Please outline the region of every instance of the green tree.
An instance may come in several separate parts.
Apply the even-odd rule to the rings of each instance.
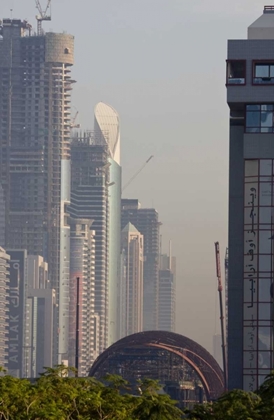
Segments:
[[[211,419],[218,420],[257,420],[261,419],[259,408],[261,403],[261,398],[257,394],[250,392],[246,392],[242,390],[233,390],[222,395],[216,402],[195,406],[192,411],[186,410],[186,412],[191,420],[207,420]]]
[[[156,381],[145,380],[139,383],[140,396],[133,396],[126,393],[130,388],[128,382],[115,375],[108,375],[103,383],[92,378],[76,378],[74,369],[61,365],[54,368],[46,368],[45,371],[34,384],[27,380],[14,378],[4,373],[0,378],[0,420],[131,420],[174,420],[181,419],[182,413],[168,395],[159,394],[160,387]]]
[[[274,418],[274,371],[272,371],[266,378],[264,382],[259,388],[257,392],[257,393],[261,399],[261,402],[259,406],[259,410],[262,420],[273,420]]]
[[[132,412],[133,418],[137,420],[174,420],[181,419],[183,414],[181,410],[175,406],[177,401],[173,401],[167,394],[163,394],[159,393],[161,388],[158,382],[152,380],[146,379],[139,382],[139,387],[140,397],[133,397],[135,406]]]

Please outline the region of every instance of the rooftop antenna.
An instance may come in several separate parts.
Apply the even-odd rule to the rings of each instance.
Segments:
[[[42,30],[42,21],[51,21],[51,0],[48,0],[47,3],[46,9],[43,11],[39,0],[35,0],[36,4],[36,8],[37,8],[39,13],[40,14],[36,15],[37,25],[37,32],[38,36],[42,35],[43,31]]]

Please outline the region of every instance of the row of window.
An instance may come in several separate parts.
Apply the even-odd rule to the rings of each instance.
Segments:
[[[248,133],[270,133],[274,132],[274,104],[253,104],[246,106],[245,130]]]
[[[274,61],[262,61],[254,60],[252,66],[252,81],[253,85],[269,85],[274,84]],[[246,85],[246,60],[227,60],[227,85]]]

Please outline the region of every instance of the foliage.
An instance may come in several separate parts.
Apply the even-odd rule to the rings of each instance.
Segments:
[[[47,368],[35,383],[22,379],[13,378],[0,368],[0,420],[120,420],[178,420],[184,418],[195,420],[274,420],[274,372],[269,375],[256,393],[235,390],[225,393],[216,401],[194,406],[193,410],[185,410],[183,414],[176,406],[176,402],[170,399],[168,395],[162,393],[158,382],[148,379],[140,380],[137,387],[137,395],[130,395],[131,388],[128,382],[116,375],[108,375],[103,382],[98,381],[93,378],[77,378],[75,369],[61,365],[54,368]]]
[[[274,371],[266,379],[259,389],[254,393],[241,390],[233,390],[222,395],[218,400],[211,403],[207,403],[202,405],[196,405],[192,411],[185,410],[185,413],[189,419],[196,420],[270,420],[274,420]]]
[[[0,378],[0,420],[49,420],[53,419],[64,420],[145,420],[153,419],[162,420],[176,420],[182,418],[182,412],[176,407],[174,402],[166,395],[159,394],[159,384],[154,381],[146,380],[139,382],[139,395],[135,396],[127,394],[130,388],[128,383],[117,375],[110,375],[106,377],[104,383],[98,381],[93,378],[76,378],[74,369],[61,365],[54,368],[47,368],[34,384],[27,380],[14,378],[4,373]]]

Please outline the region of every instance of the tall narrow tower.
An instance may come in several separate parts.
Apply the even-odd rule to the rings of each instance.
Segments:
[[[126,199],[122,199],[122,207],[121,218],[122,230],[129,222],[133,224],[144,237],[144,273],[143,277],[144,289],[143,316],[143,327],[145,331],[154,330],[158,329],[159,288],[159,252],[159,232],[160,224],[157,210],[147,208],[141,209],[138,200]]]
[[[40,255],[49,263],[49,276],[51,283],[57,294],[58,312],[55,328],[56,339],[55,354],[59,353],[59,362],[67,358],[68,345],[69,265],[69,227],[67,223],[66,207],[69,202],[70,192],[70,101],[72,81],[70,73],[74,58],[74,37],[66,34],[47,33],[37,36],[30,36],[30,25],[23,21],[15,19],[4,19],[0,31],[0,181],[4,196],[5,210],[5,247],[27,249],[29,254]]]
[[[85,133],[85,137],[73,139],[71,148],[72,166],[72,178],[71,199],[70,214],[77,223],[81,219],[88,219],[93,221],[92,228],[95,232],[95,288],[94,305],[95,317],[94,328],[98,333],[98,340],[96,340],[96,352],[100,353],[107,347],[108,343],[107,337],[108,333],[108,268],[109,254],[108,250],[109,202],[108,192],[109,176],[108,149],[106,145],[96,145],[93,133]]]
[[[118,112],[110,106],[101,102],[96,105],[95,110],[94,130],[97,141],[104,145],[107,145],[109,154],[110,172],[109,203],[109,265],[108,288],[108,344],[110,345],[117,341],[118,337],[118,287],[120,280],[120,248],[121,226],[120,216],[121,212],[121,177],[120,154],[120,124]]]
[[[124,255],[124,268],[125,275],[121,276],[119,309],[123,308],[120,319],[120,338],[139,332],[143,331],[143,235],[129,222],[122,231],[122,252]]]
[[[273,368],[273,318],[274,218],[274,118],[274,6],[266,6],[261,17],[248,28],[248,38],[244,40],[228,40],[227,76],[227,100],[230,110],[229,210],[229,248],[228,291],[228,385],[230,389],[241,388],[254,392]]]

